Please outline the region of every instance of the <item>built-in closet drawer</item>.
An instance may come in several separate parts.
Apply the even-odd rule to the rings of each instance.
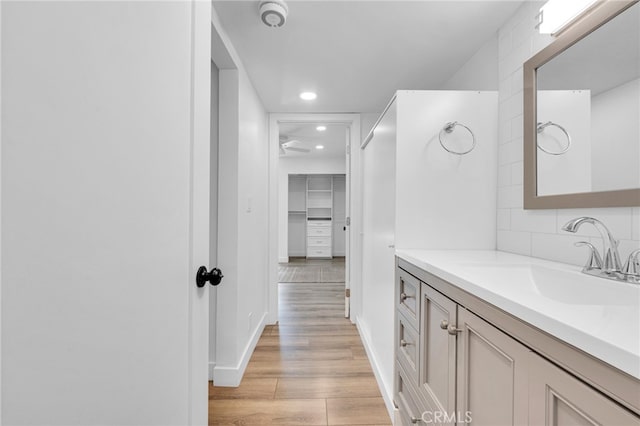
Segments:
[[[394,401],[398,407],[401,418],[401,425],[406,426],[422,423],[422,415],[426,410],[426,405],[422,403],[415,389],[407,379],[406,373],[401,365],[397,362],[396,367],[395,390]]]
[[[331,247],[317,247],[319,248],[308,247],[307,252],[307,256],[310,257],[331,257],[332,255],[331,251]]]
[[[403,366],[406,371],[408,380],[417,388],[418,386],[418,368],[420,356],[419,347],[419,334],[408,322],[404,315],[398,314],[397,318],[396,345],[396,355],[398,360]]]
[[[420,314],[420,305],[419,300],[420,288],[420,284],[419,280],[401,269],[398,269],[396,291],[397,308],[406,318],[411,326],[413,326],[416,331],[420,332],[419,322]]]
[[[309,225],[307,231],[307,235],[308,237],[319,236],[327,236],[327,237],[331,236],[331,228],[327,226],[323,226],[321,227]]]
[[[317,227],[321,228],[328,227],[330,228],[332,224],[332,220],[309,220],[308,222],[308,226],[311,227]]]
[[[308,237],[307,240],[307,245],[310,247],[330,247],[331,245],[331,238],[329,237],[324,237],[320,236],[322,237]]]

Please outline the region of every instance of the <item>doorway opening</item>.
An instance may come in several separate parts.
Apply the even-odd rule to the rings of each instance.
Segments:
[[[344,316],[350,319],[351,303],[351,272],[354,268],[350,253],[353,242],[350,218],[352,185],[350,177],[351,165],[351,140],[359,140],[359,116],[354,114],[272,114],[270,122],[271,175],[272,179],[270,200],[274,203],[271,211],[270,230],[274,243],[270,266],[269,320],[274,325],[278,320],[278,304],[280,283],[284,283],[287,288],[296,283],[314,283],[318,285],[344,286]]]

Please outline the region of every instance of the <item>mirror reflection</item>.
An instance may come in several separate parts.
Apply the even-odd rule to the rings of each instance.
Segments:
[[[537,195],[551,195],[640,188],[640,2],[628,9],[537,69]]]

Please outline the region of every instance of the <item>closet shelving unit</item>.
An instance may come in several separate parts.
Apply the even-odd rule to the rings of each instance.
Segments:
[[[307,258],[332,258],[332,230],[333,188],[333,179],[331,175],[307,175],[306,202],[307,228],[306,236],[307,240],[306,254]]]
[[[294,256],[306,256],[306,242],[304,237],[306,234],[307,210],[306,203],[307,179],[307,175],[289,175],[288,215],[289,236],[288,241],[289,253]]]

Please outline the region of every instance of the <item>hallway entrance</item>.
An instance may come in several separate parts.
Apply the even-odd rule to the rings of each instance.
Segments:
[[[292,258],[289,264],[280,264],[279,275],[279,320],[276,325],[266,326],[249,363],[240,386],[236,388],[210,387],[209,400],[209,425],[232,424],[267,425],[271,424],[310,425],[391,425],[390,419],[356,327],[344,315],[344,282],[330,282],[341,276],[344,281],[344,259],[312,260]],[[325,282],[307,282],[314,278],[320,278]],[[284,282],[295,278],[297,282]]]

